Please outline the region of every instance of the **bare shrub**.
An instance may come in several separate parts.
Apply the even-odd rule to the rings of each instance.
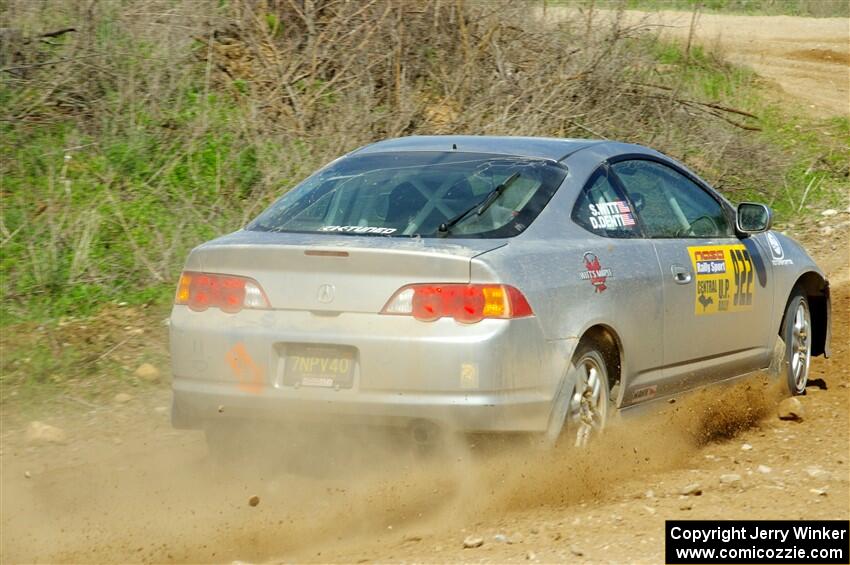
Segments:
[[[706,65],[722,77],[729,69],[711,57],[671,65],[659,63],[660,41],[645,26],[626,27],[616,11],[596,19],[576,10],[557,20],[542,17],[533,4],[431,0],[414,3],[385,0],[235,0],[225,3],[136,0],[124,3],[5,0],[2,68],[0,72],[0,189],[4,198],[0,233],[3,297],[14,317],[23,316],[39,296],[55,311],[125,295],[174,278],[188,249],[206,239],[236,228],[320,164],[367,142],[398,135],[451,133],[610,138],[645,143],[685,160],[734,198],[737,191],[774,185],[783,174],[775,159],[749,132],[758,122],[719,100],[699,100],[686,88],[695,64]],[[740,166],[757,157],[764,167]]]

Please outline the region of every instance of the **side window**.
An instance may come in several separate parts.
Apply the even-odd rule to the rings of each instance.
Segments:
[[[597,170],[586,183],[573,208],[572,218],[577,224],[598,235],[615,238],[631,238],[640,236],[640,232],[629,204],[609,180],[607,171],[604,167]]]
[[[720,203],[698,185],[674,169],[653,161],[645,160],[632,160],[615,163],[611,168],[625,188],[634,205],[648,237],[659,238],[697,238],[726,237],[732,234],[729,223]]]

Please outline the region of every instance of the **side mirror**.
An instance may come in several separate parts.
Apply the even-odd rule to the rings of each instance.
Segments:
[[[760,203],[743,202],[738,205],[736,217],[736,227],[739,232],[749,234],[754,234],[764,232],[771,228],[773,219],[773,213],[769,207]]]

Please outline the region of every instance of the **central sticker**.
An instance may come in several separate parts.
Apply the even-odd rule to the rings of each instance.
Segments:
[[[748,310],[752,309],[755,291],[753,262],[749,252],[742,244],[734,245],[702,246],[688,248],[696,278],[695,301],[695,315],[701,315]]]

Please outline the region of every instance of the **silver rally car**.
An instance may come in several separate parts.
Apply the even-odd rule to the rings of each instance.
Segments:
[[[316,422],[407,427],[419,441],[428,441],[442,428],[472,432],[537,432],[552,440],[567,434],[571,443],[584,444],[614,412],[771,367],[792,394],[804,394],[812,355],[829,355],[829,285],[822,271],[796,242],[771,230],[771,210],[754,202],[733,206],[685,166],[647,147],[608,141],[508,137],[438,136],[392,139],[365,146],[330,163],[285,194],[245,228],[196,247],[189,256],[179,282],[169,327],[173,370],[173,424],[178,428],[235,429],[247,419],[302,423]]]

